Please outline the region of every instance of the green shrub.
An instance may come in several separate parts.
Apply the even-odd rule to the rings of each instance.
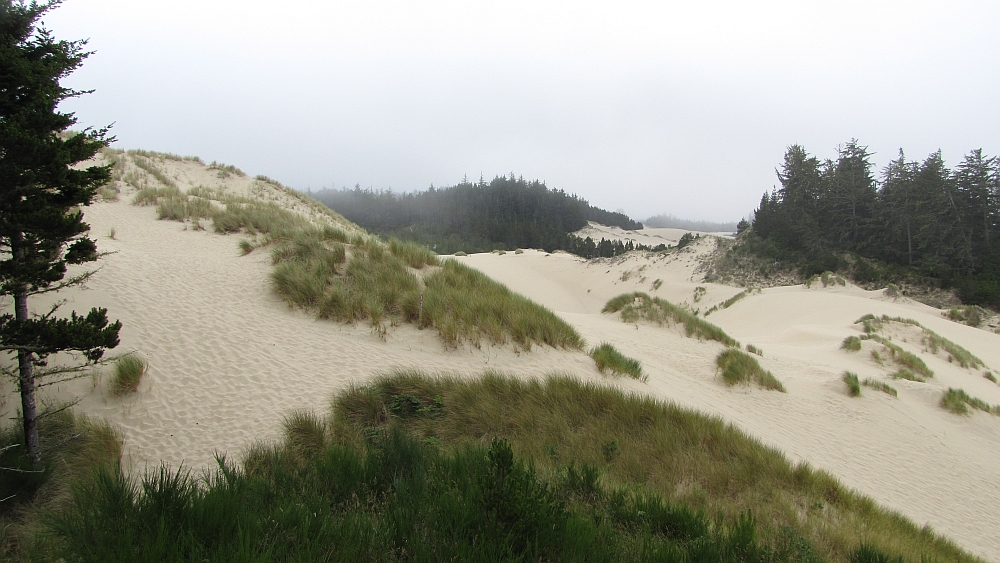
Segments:
[[[147,362],[136,354],[126,354],[116,359],[113,365],[113,373],[111,385],[111,390],[114,395],[119,396],[135,392],[142,378],[148,370],[148,366]]]
[[[647,293],[635,292],[620,295],[608,301],[601,312],[608,313],[619,313],[624,322],[634,322],[640,318],[662,325],[669,326],[675,322],[684,325],[686,336],[717,341],[727,346],[740,347],[739,343],[730,337],[720,328],[697,317],[690,312],[667,301],[659,298],[651,298]]]
[[[857,374],[846,370],[843,374],[842,379],[845,383],[848,389],[848,394],[853,397],[857,397],[861,395],[861,387],[858,376]]]
[[[730,348],[722,352],[717,356],[716,363],[724,381],[730,386],[740,384],[748,385],[752,382],[756,382],[761,388],[786,392],[785,388],[770,372],[763,369],[755,358],[738,349]]]
[[[883,382],[878,381],[871,378],[866,378],[862,384],[868,387],[891,395],[894,397],[898,396],[896,389]]]
[[[642,373],[641,363],[637,360],[623,355],[609,343],[603,343],[591,350],[590,355],[594,360],[599,370],[603,373],[609,371],[615,375],[627,375],[635,379],[646,381]]]
[[[951,308],[946,315],[949,319],[954,321],[967,324],[973,327],[977,327],[981,326],[983,321],[981,309],[974,305],[968,305],[964,306]]]
[[[850,351],[861,351],[861,340],[856,336],[847,336],[842,343],[841,348]]]

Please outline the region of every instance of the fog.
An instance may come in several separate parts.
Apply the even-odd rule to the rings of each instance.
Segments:
[[[69,0],[43,18],[58,39],[89,38],[94,54],[63,84],[95,91],[65,104],[87,126],[112,124],[118,147],[165,151],[233,164],[252,174],[265,174],[300,190],[357,185],[407,191],[512,173],[582,196],[602,208],[622,210],[639,220],[664,212],[688,219],[732,222],[752,212],[763,192],[776,184],[775,171],[787,146],[796,142],[822,158],[835,157],[837,145],[854,138],[868,146],[879,169],[901,149],[918,160],[939,148],[952,167],[972,148],[1000,154],[1000,6],[989,2],[733,2],[669,3],[503,2],[488,6],[470,2],[302,2],[289,9],[258,1]]]

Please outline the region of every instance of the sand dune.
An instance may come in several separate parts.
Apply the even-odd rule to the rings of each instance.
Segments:
[[[992,367],[1000,368],[1000,336],[948,321],[934,308],[908,301],[895,301],[853,286],[771,288],[753,294],[707,317],[737,339],[764,349],[762,364],[785,384],[788,394],[722,385],[713,363],[722,346],[687,338],[678,329],[627,323],[600,311],[608,299],[625,292],[644,291],[704,312],[744,289],[699,282],[698,260],[716,244],[710,237],[669,256],[637,255],[588,262],[564,253],[483,254],[457,258],[548,307],[577,328],[591,345],[606,341],[643,362],[649,382],[605,379],[585,354],[537,347],[528,353],[497,345],[446,350],[435,332],[404,326],[391,329],[384,341],[367,328],[315,320],[310,314],[290,309],[269,291],[270,258],[264,250],[242,257],[237,246],[240,237],[190,229],[190,224],[157,220],[155,208],[131,206],[127,192],[119,202],[94,204],[85,211],[101,250],[110,252],[87,287],[61,293],[68,310],[102,306],[124,323],[121,349],[134,349],[150,361],[150,370],[135,396],[112,398],[101,376],[47,389],[46,401],[82,397],[78,410],[116,423],[125,434],[127,462],[138,470],[164,462],[196,469],[208,467],[219,449],[234,457],[253,440],[276,438],[284,415],[296,409],[326,410],[332,393],[396,366],[472,374],[487,366],[530,377],[558,371],[672,401],[725,418],[797,460],[805,460],[921,524],[926,523],[977,554],[1000,562],[1000,540],[994,530],[1000,513],[1000,418],[981,413],[960,417],[938,407],[941,391],[956,386],[992,404],[1000,404],[1000,388],[975,372],[924,351],[907,329],[887,330],[897,344],[922,356],[937,376],[925,383],[894,381],[899,398],[865,388],[862,398],[848,398],[839,376],[845,369],[883,380],[892,367],[875,365],[867,349],[857,354],[839,350],[844,337],[861,333],[854,321],[866,313],[908,317],[969,349]],[[290,206],[310,217],[318,212],[265,183],[246,178],[222,179],[199,163],[167,160],[159,163],[180,186],[211,185]],[[638,243],[676,242],[683,230],[651,229]],[[17,401],[9,381],[4,381],[2,416],[12,417]],[[706,288],[696,301],[694,288]],[[39,311],[48,301],[37,299]]]

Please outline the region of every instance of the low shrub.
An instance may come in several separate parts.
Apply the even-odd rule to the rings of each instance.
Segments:
[[[786,392],[785,388],[770,372],[763,369],[755,358],[738,349],[732,348],[723,351],[717,356],[716,363],[724,381],[730,386],[740,384],[748,385],[752,382],[756,382],[761,388]]]
[[[848,394],[853,397],[857,397],[861,395],[861,387],[858,376],[857,374],[846,370],[843,374],[842,379],[846,385],[848,390]]]
[[[623,355],[609,343],[603,343],[591,350],[590,355],[594,360],[599,370],[603,373],[609,371],[614,375],[627,375],[633,378],[641,381],[645,381],[642,371],[641,364],[638,360]]]

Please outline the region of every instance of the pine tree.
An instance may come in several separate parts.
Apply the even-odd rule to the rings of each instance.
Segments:
[[[93,166],[78,170],[74,165],[91,158],[110,142],[106,130],[73,133],[68,131],[76,122],[74,115],[57,111],[59,102],[85,93],[64,88],[58,82],[78,68],[89,54],[83,50],[86,41],[57,41],[37,23],[41,16],[59,4],[57,0],[44,3],[0,0],[0,191],[0,295],[13,296],[14,312],[0,315],[0,351],[17,356],[16,375],[21,395],[25,448],[36,468],[42,461],[37,429],[38,414],[35,397],[36,378],[53,371],[45,369],[47,356],[62,351],[80,352],[90,363],[100,359],[105,349],[117,346],[120,323],[109,323],[106,310],[96,308],[81,316],[73,312],[69,318],[56,318],[54,308],[43,315],[32,315],[28,305],[30,296],[57,290],[86,279],[86,274],[65,279],[67,265],[89,262],[97,259],[96,243],[85,236],[89,228],[79,208],[92,202],[98,188],[109,180],[109,167]]]

